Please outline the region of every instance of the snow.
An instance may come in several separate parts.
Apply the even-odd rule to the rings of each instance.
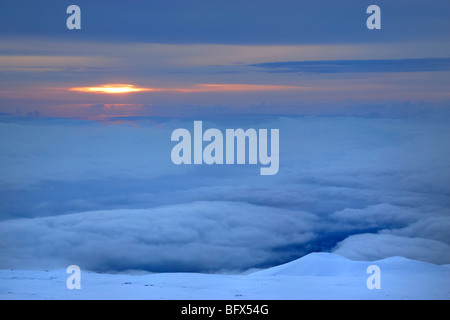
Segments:
[[[399,257],[393,257],[377,261],[353,261],[333,253],[312,253],[294,261],[282,265],[248,274],[230,275],[217,274],[177,273],[139,274],[135,273],[123,274],[104,274],[85,271],[81,272],[81,289],[68,290],[66,286],[68,275],[65,270],[38,271],[24,270],[0,270],[0,299],[157,299],[174,300],[178,299],[195,300],[278,300],[303,299],[450,299],[450,269],[446,266],[441,266]],[[369,276],[366,272],[369,265],[378,265],[381,271],[381,289],[368,290],[366,283]]]

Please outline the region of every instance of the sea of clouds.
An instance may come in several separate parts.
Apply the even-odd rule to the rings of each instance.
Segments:
[[[268,267],[292,260],[314,251],[334,252],[355,260],[373,260],[397,255],[439,264],[450,264],[450,143],[449,116],[397,117],[285,117],[279,116],[196,119],[149,119],[123,123],[60,119],[29,119],[1,116],[0,128],[0,268],[50,269],[76,264],[83,269],[106,271],[144,270],[155,272],[189,271],[196,272],[223,272]],[[169,155],[175,143],[170,141],[172,131],[177,128],[193,129],[193,120],[202,120],[205,128],[280,129],[280,171],[274,176],[259,175],[260,165],[174,165]]]

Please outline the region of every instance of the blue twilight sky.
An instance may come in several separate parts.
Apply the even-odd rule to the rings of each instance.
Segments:
[[[65,25],[66,17],[64,13],[69,5],[76,4],[82,8],[83,32],[69,35],[78,39],[105,40],[116,42],[132,41],[158,43],[267,44],[356,43],[370,42],[447,40],[449,5],[445,0],[437,0],[429,2],[415,0],[385,1],[352,0],[334,1],[327,0],[309,1],[287,0],[275,1],[271,0],[223,1],[214,0],[166,1],[152,1],[132,0],[127,2],[115,0],[85,1],[42,1],[20,0],[8,2],[3,2],[1,6],[1,27],[3,35],[18,36],[68,37]],[[383,8],[383,31],[368,34],[365,24],[366,18],[365,11],[370,4],[375,4]]]
[[[329,114],[348,114],[348,108],[378,105],[419,104],[439,105],[448,101],[450,50],[448,30],[450,7],[447,1],[352,1],[272,1],[109,1],[24,1],[20,0],[0,3],[0,112],[14,115],[39,114],[45,116],[94,118],[106,116],[183,116],[214,113]],[[124,94],[94,93],[72,88],[99,88],[109,84],[126,85],[143,90]],[[81,9],[81,30],[67,30],[66,25],[66,7],[76,3]],[[382,30],[367,30],[367,6],[377,4],[381,9]]]

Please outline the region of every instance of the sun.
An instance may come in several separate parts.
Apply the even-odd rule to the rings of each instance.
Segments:
[[[106,84],[101,86],[93,87],[82,87],[72,88],[69,90],[73,91],[93,93],[101,93],[114,94],[129,93],[147,91],[152,91],[152,89],[148,88],[142,88],[129,84]]]

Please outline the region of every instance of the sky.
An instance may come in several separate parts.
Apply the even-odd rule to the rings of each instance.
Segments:
[[[433,1],[432,5],[423,1],[380,1],[382,29],[370,31],[366,26],[368,1],[225,1],[127,1],[77,1],[81,11],[81,30],[68,30],[66,26],[68,1],[19,1],[0,4],[0,90],[1,113],[24,115],[38,111],[40,116],[91,118],[122,116],[187,116],[217,113],[309,114],[312,105],[316,114],[330,114],[329,107],[333,106],[333,113],[348,114],[347,108],[355,103],[366,105],[377,103],[389,104],[426,102],[438,105],[449,100],[448,90],[450,55],[448,14],[450,10],[446,0]],[[72,88],[96,88],[111,84],[132,86],[136,91],[125,94],[77,91]]]
[[[334,252],[355,260],[374,260],[398,255],[438,264],[449,264],[450,181],[450,94],[448,88],[450,78],[449,1],[364,1],[358,0],[280,1],[269,0],[229,1],[30,1],[19,0],[0,3],[0,268],[59,268],[74,264],[84,269],[108,272],[129,270],[211,272],[227,272],[274,266],[316,251]],[[259,176],[259,165],[174,165],[170,158],[172,148],[171,133],[178,128],[192,129],[194,120],[202,120],[205,128],[280,129],[280,169],[275,176]],[[81,8],[81,30],[68,30],[66,8],[75,3]],[[374,3],[381,8],[381,30],[368,30],[366,8]]]

